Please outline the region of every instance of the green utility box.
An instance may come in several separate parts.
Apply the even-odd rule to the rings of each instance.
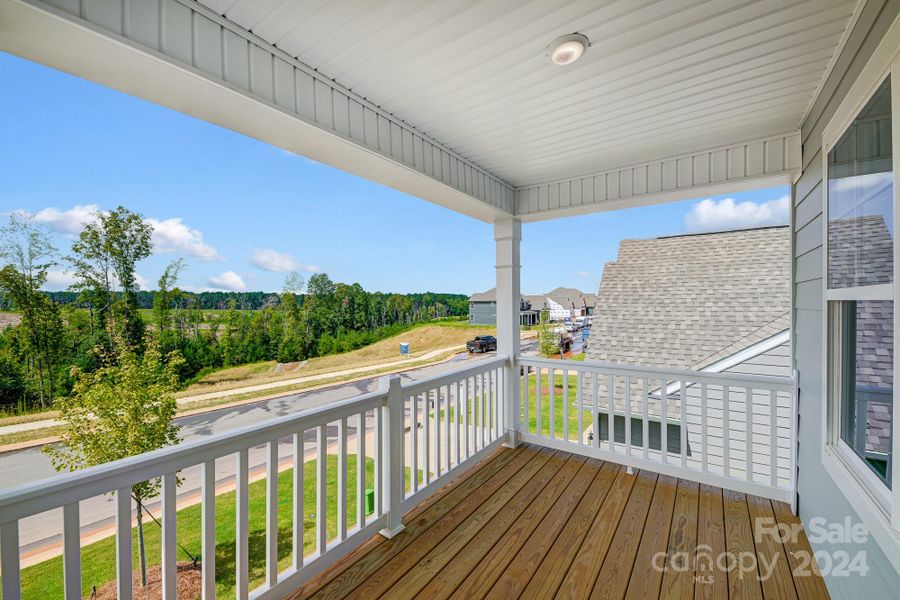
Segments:
[[[367,516],[373,514],[375,511],[375,501],[374,490],[367,488],[365,491],[365,513]]]

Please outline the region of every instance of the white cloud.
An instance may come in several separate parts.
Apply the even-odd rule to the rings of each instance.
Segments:
[[[210,286],[216,290],[231,291],[246,291],[246,286],[243,280],[238,274],[231,270],[230,270],[220,274],[220,275],[209,277],[207,281]]]
[[[192,229],[183,223],[181,218],[173,218],[162,220],[151,218],[146,220],[153,226],[152,238],[154,253],[178,253],[205,261],[223,260],[223,258],[215,248],[204,242],[202,232],[196,229]]]
[[[258,248],[253,253],[250,259],[250,263],[254,266],[263,270],[274,272],[286,272],[299,270],[302,266],[298,260],[289,254],[281,253],[271,249]]]
[[[829,188],[831,192],[860,191],[875,187],[884,186],[893,183],[893,172],[881,172],[875,173],[837,178],[829,182]]]
[[[576,273],[579,277],[588,278],[589,278],[592,274],[588,271],[579,271]]]
[[[250,263],[254,266],[265,271],[276,272],[304,271],[312,273],[320,272],[320,268],[315,265],[304,265],[290,254],[282,253],[272,249],[257,248],[254,252],[250,259]]]
[[[694,205],[691,210],[685,217],[684,222],[688,231],[693,232],[715,231],[787,224],[789,217],[789,196],[785,195],[778,199],[757,204],[749,201],[737,203],[731,198],[727,198],[717,201],[710,199],[706,199]]]
[[[67,271],[61,270],[52,270],[47,272],[47,280],[44,288],[51,291],[62,291],[67,289],[76,282],[76,280],[73,274]]]
[[[62,211],[54,207],[45,208],[36,213],[30,215],[35,222],[46,226],[53,231],[69,235],[78,235],[85,225],[96,221],[99,208],[95,203],[86,205],[77,205],[70,209]]]

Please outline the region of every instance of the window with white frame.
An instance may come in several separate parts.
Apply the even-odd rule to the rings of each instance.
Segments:
[[[892,484],[894,336],[894,184],[891,77],[888,73],[841,133],[826,147],[827,283],[828,346],[831,407],[831,443],[858,478],[889,511]]]

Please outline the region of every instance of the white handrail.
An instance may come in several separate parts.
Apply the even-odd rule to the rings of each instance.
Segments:
[[[522,356],[517,359],[517,364],[532,366],[540,366],[546,368],[560,369],[565,368],[573,370],[612,374],[665,377],[671,380],[682,380],[698,383],[719,383],[723,382],[736,387],[758,387],[768,389],[772,388],[790,392],[794,384],[791,377],[728,373],[715,373],[673,368],[665,368],[594,361],[573,361],[535,357],[526,357]],[[567,365],[571,364],[579,365],[577,369]]]
[[[240,428],[203,439],[167,447],[151,452],[72,472],[57,475],[11,488],[0,493],[0,523],[8,523],[24,517],[126,487],[173,472],[294,434],[297,430],[304,430],[370,409],[384,405],[388,394],[379,391],[340,401],[330,405],[310,409],[262,423]]]

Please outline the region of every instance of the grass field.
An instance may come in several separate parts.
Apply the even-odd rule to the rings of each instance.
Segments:
[[[554,419],[554,429],[556,437],[563,438],[565,431],[565,414],[566,408],[564,390],[564,379],[562,373],[556,372],[553,379],[553,398],[551,402],[549,390],[549,375],[545,374],[541,375],[541,413],[540,434],[546,436],[550,434],[550,413],[552,405]],[[578,432],[578,424],[576,398],[577,375],[569,375],[568,417],[569,427],[569,436],[572,441],[577,440]],[[537,376],[534,372],[529,375],[528,406],[528,431],[532,433],[537,432]],[[582,416],[584,429],[590,425],[590,416],[586,414]],[[524,395],[524,379],[521,384],[521,394]]]
[[[493,334],[496,328],[469,325],[459,321],[422,324],[403,333],[380,341],[355,351],[313,358],[309,360],[299,368],[291,368],[275,373],[276,362],[270,361],[222,369],[204,377],[180,393],[180,397],[227,390],[241,387],[348,369],[368,366],[403,358],[415,358],[435,350],[464,344],[476,335]],[[399,345],[402,341],[410,343],[411,352],[408,357],[399,355]]]
[[[235,571],[235,491],[216,496],[216,577],[218,598],[234,597]],[[263,583],[265,571],[265,478],[249,485],[249,523],[250,589]],[[82,547],[83,595],[89,596],[93,585],[98,587],[115,578],[114,536]],[[22,599],[27,600],[62,598],[62,558],[58,557],[26,568],[22,572]],[[278,480],[278,545],[279,569],[287,568],[291,562],[293,493],[292,486],[293,471],[289,469],[280,473]],[[304,550],[306,554],[315,550],[315,522],[316,460],[304,463]],[[177,511],[177,541],[195,556],[201,553],[201,508],[198,504]],[[327,455],[327,528],[329,540],[337,534],[337,456]],[[161,559],[160,528],[147,517],[144,527],[148,565],[158,565]],[[348,530],[356,524],[356,489],[347,495]],[[347,457],[348,482],[356,482],[356,456],[352,454]],[[374,480],[374,462],[368,458],[365,466],[367,487],[372,489]],[[137,528],[133,532],[133,564],[136,573],[139,566],[137,555]],[[191,560],[179,548],[178,561]]]

